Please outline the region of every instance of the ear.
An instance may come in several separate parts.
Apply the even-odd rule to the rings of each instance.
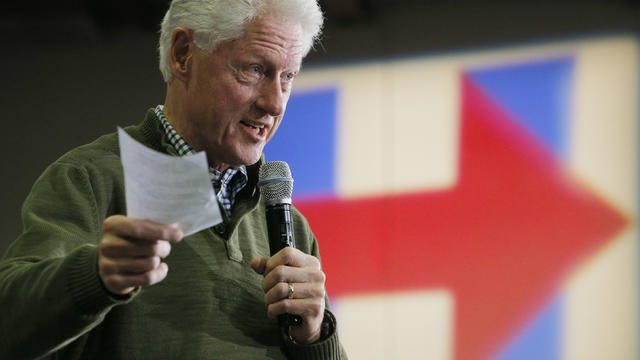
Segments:
[[[175,28],[172,36],[171,47],[169,53],[169,59],[174,78],[184,80],[189,77],[191,66],[191,62],[195,45],[192,40],[193,38],[193,32],[186,28]]]

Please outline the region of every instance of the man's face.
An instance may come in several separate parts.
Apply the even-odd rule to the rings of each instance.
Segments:
[[[196,49],[194,54],[192,72],[187,84],[186,117],[182,129],[187,140],[196,150],[206,150],[210,165],[222,170],[230,166],[249,165],[258,161],[265,145],[275,133],[282,119],[290,93],[293,79],[300,69],[303,54],[302,31],[299,24],[262,16],[249,24],[243,36],[239,39],[221,44],[211,53]]]

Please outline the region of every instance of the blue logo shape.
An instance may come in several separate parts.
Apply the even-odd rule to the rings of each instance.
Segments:
[[[574,58],[569,56],[547,60],[472,70],[468,74],[473,81],[483,89],[499,104],[517,118],[519,122],[527,128],[560,159],[566,159],[571,103],[571,95],[573,80]]]
[[[289,164],[294,180],[294,199],[300,196],[304,197],[317,196],[330,196],[335,194],[336,121],[337,115],[337,89],[333,88],[293,93],[289,101],[284,118],[275,136],[266,146],[264,151],[266,161],[284,160]]]
[[[565,301],[561,296],[556,296],[540,311],[526,327],[523,331],[516,336],[495,358],[497,360],[536,360],[540,359],[551,360],[559,360],[561,357],[562,346],[561,342],[563,330],[562,318],[566,306]]]

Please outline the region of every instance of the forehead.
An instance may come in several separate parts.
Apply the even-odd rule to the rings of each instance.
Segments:
[[[248,24],[242,37],[234,41],[232,46],[236,48],[237,51],[266,58],[267,60],[274,61],[288,65],[301,63],[304,50],[303,32],[301,24],[296,22],[278,18],[266,16],[262,16],[255,19]]]

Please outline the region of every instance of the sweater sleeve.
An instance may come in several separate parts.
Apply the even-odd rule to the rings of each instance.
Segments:
[[[315,344],[298,344],[283,331],[283,334],[286,338],[285,342],[290,359],[316,359],[343,360],[347,360],[347,355],[338,338],[336,320],[333,314],[328,309],[325,310],[324,323],[330,328],[328,336]]]
[[[110,297],[99,280],[97,262],[97,245],[100,239],[101,221],[97,214],[95,197],[86,170],[81,167],[59,161],[49,167],[37,181],[23,206],[22,215],[24,231],[11,246],[0,263],[0,354],[0,358],[40,358],[57,350],[81,336],[99,324],[110,309],[116,304],[129,302],[131,298],[120,300]]]

